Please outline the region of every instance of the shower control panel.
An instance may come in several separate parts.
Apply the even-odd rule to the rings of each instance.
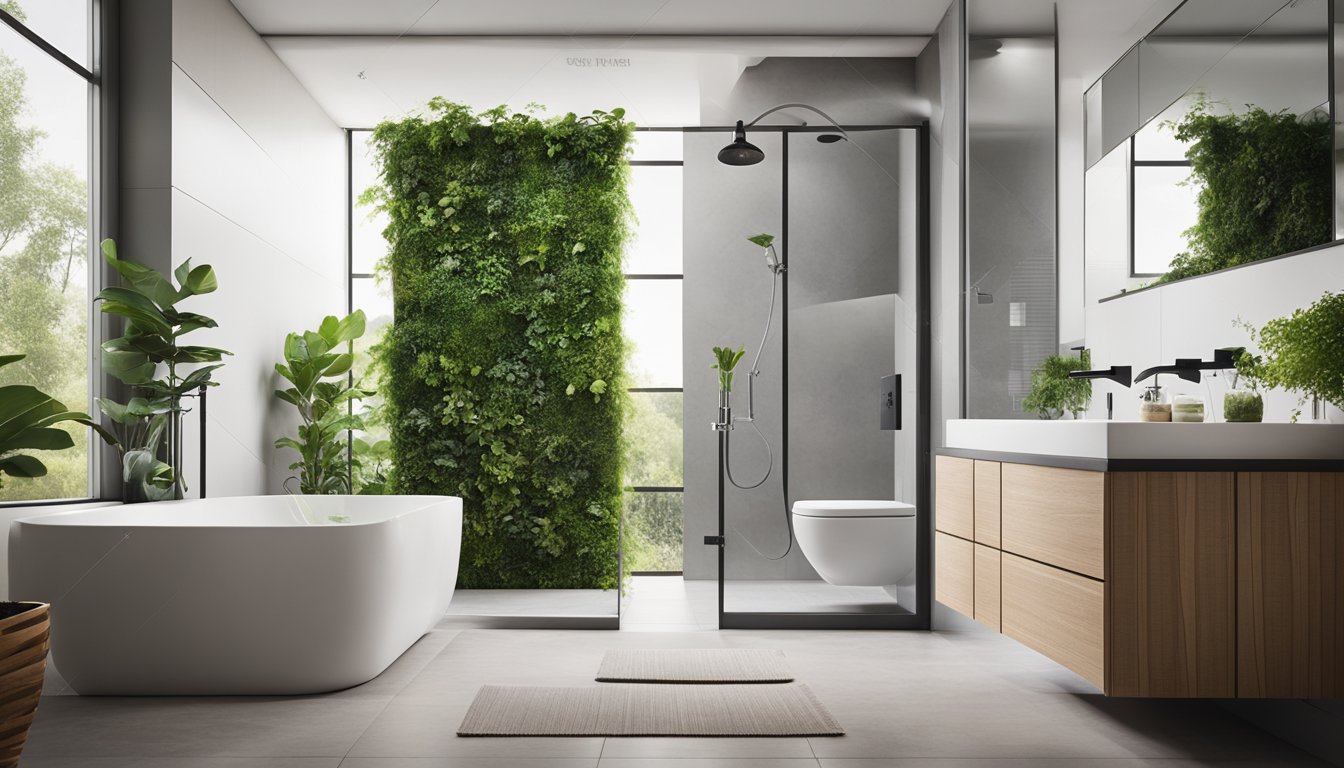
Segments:
[[[902,429],[901,418],[901,374],[895,374],[880,378],[880,429],[885,430],[898,430]]]

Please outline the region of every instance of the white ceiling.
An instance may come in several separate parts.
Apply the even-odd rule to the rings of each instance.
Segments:
[[[264,35],[332,34],[355,35],[729,35],[804,35],[841,36],[864,35],[928,35],[935,29],[950,0],[701,0],[412,0],[232,0],[237,8],[258,32]]]

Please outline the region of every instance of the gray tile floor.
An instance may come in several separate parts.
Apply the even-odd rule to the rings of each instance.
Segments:
[[[1322,764],[1207,702],[1113,700],[1102,697],[1076,676],[1011,641],[985,633],[750,631],[704,631],[702,600],[678,599],[670,581],[646,592],[642,621],[637,590],[628,607],[635,631],[484,630],[443,628],[428,634],[380,677],[354,689],[319,696],[250,698],[102,698],[51,695],[43,700],[23,761],[24,768],[401,768],[545,766],[574,767],[756,768],[762,766],[849,768],[971,768],[1008,767],[1183,768],[1190,766],[1313,766]],[[453,733],[480,684],[589,684],[605,649],[662,647],[778,648],[784,650],[798,678],[810,685],[849,733],[837,738],[734,739],[458,738]],[[686,594],[701,589],[693,583],[682,587]]]

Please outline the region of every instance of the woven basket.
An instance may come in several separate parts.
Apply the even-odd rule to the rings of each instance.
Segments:
[[[49,637],[49,605],[42,603],[20,603],[29,609],[0,621],[0,768],[10,768],[17,765],[37,708],[42,688]]]

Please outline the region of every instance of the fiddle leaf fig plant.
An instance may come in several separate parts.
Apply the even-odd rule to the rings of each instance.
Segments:
[[[183,402],[203,388],[218,386],[211,376],[223,366],[222,357],[231,353],[224,349],[182,343],[182,337],[194,331],[218,327],[214,319],[182,309],[179,304],[193,297],[214,292],[219,286],[211,265],[193,266],[189,259],[175,269],[171,279],[149,267],[119,258],[114,240],[106,239],[100,245],[106,261],[120,276],[124,286],[104,288],[96,298],[103,313],[125,318],[124,333],[101,344],[102,368],[141,395],[123,404],[104,398],[98,400],[99,407],[121,434],[125,502],[183,498],[186,488],[181,466],[182,446],[181,416],[187,411]],[[161,444],[167,437],[166,460],[161,457]],[[184,371],[186,366],[202,366]]]
[[[354,361],[353,342],[364,334],[366,322],[364,311],[357,310],[344,318],[325,316],[317,331],[287,334],[283,348],[284,362],[276,364],[275,369],[292,386],[275,392],[276,397],[296,407],[301,421],[297,436],[280,437],[274,445],[278,448],[290,448],[299,453],[299,460],[290,465],[303,494],[335,494],[351,492],[344,433],[349,430],[364,429],[362,417],[350,411],[351,403],[376,394],[373,390],[349,383],[347,377]]]
[[[27,449],[54,451],[74,447],[74,441],[70,433],[55,426],[64,422],[75,422],[91,427],[109,444],[116,444],[116,438],[101,426],[93,422],[87,414],[71,410],[47,394],[29,385],[10,385],[0,387],[0,487],[3,487],[4,477],[36,478],[47,475],[47,468],[39,458],[19,451]],[[21,355],[0,355],[0,368],[19,361],[27,356]]]
[[[717,362],[710,368],[718,371],[720,390],[724,392],[731,392],[732,388],[733,372],[736,365],[745,354],[745,347],[734,350],[730,347],[716,347],[712,349]]]

